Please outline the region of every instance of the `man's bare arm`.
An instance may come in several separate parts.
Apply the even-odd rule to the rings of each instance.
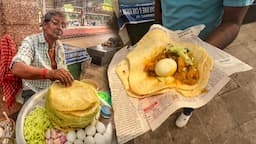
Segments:
[[[66,86],[70,86],[71,85],[73,80],[74,80],[72,76],[69,72],[64,69],[47,70],[47,71],[43,77],[42,74],[42,68],[39,68],[27,65],[25,63],[21,62],[18,62],[14,63],[11,70],[14,75],[19,77],[23,79],[28,79],[32,80],[43,79],[60,80],[61,83]]]
[[[238,34],[244,18],[247,12],[248,8],[248,6],[246,7],[225,7],[224,10],[224,14],[222,23],[218,26],[216,30],[215,30],[207,37],[206,42],[207,42],[221,49],[223,49],[229,45],[236,37]]]
[[[42,75],[41,77],[41,68],[34,67],[30,66],[27,65],[22,62],[18,62],[14,63],[11,70],[14,75],[24,79],[29,79],[33,80],[37,79],[41,79]]]
[[[161,24],[162,23],[162,19],[161,4],[161,0],[155,0],[155,23]]]

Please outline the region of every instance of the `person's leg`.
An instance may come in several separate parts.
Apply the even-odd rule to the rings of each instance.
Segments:
[[[184,115],[188,116],[191,115],[194,109],[192,108],[184,108],[183,111]]]
[[[183,111],[177,119],[176,122],[176,126],[181,128],[182,127],[186,126],[186,124],[187,124],[189,120],[192,115],[192,113],[194,109],[192,108],[184,108]]]
[[[23,90],[22,92],[22,96],[24,100],[24,104],[34,93],[35,95],[35,92],[31,90]]]
[[[14,110],[17,111],[9,115],[11,119],[12,118],[13,120],[17,120],[17,118],[21,108],[22,108],[22,104],[24,104],[35,92],[31,90],[21,90],[18,95],[17,97],[19,97],[17,102],[17,98],[16,97],[16,102],[21,103],[17,105],[15,104],[14,108],[18,110]]]

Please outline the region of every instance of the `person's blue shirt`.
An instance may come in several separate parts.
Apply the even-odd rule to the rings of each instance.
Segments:
[[[203,39],[205,39],[207,35],[211,32],[221,23],[223,14],[224,12],[224,6],[233,6],[231,7],[247,6],[253,3],[254,0],[161,0],[162,14],[162,21],[164,26],[172,30],[182,30],[191,26],[197,25],[200,24],[205,24],[206,28],[200,33],[199,37]]]

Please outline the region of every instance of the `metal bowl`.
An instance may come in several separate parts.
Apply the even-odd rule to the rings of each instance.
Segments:
[[[23,131],[25,119],[26,115],[30,113],[30,112],[34,110],[34,109],[37,105],[44,106],[45,104],[45,96],[48,92],[48,89],[46,89],[42,91],[38,93],[37,93],[30,97],[28,101],[24,104],[18,115],[16,122],[16,132],[15,130],[16,136],[16,143],[19,144],[26,144],[25,138],[24,137],[24,133]],[[108,124],[108,126],[111,127],[111,129],[108,130],[111,131],[112,143],[116,143],[116,137],[112,133],[112,125],[110,121]]]
[[[38,93],[37,93],[30,97],[28,101],[24,104],[19,113],[16,122],[16,132],[15,130],[16,136],[16,143],[19,144],[26,144],[23,131],[25,119],[26,115],[31,111],[34,110],[35,106],[39,105],[44,106],[44,96],[47,94],[48,90],[49,89],[46,89],[42,91]]]

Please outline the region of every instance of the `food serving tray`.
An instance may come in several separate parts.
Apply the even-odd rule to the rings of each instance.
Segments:
[[[36,106],[44,106],[45,104],[45,96],[48,92],[48,89],[46,89],[39,92],[37,93],[32,96],[29,99],[23,106],[20,111],[17,118],[16,125],[16,132],[15,130],[16,138],[16,143],[19,144],[26,144],[26,142],[24,136],[24,131],[23,133],[25,118],[31,111],[33,111]],[[112,135],[112,143],[116,143],[116,139],[114,135]],[[111,125],[112,128],[111,122],[110,121],[108,125]]]

